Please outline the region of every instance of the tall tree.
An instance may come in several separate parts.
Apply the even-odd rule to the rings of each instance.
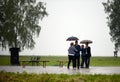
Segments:
[[[12,65],[19,65],[19,53],[20,49],[29,48],[31,49],[34,48],[35,43],[34,40],[34,36],[38,36],[40,32],[41,27],[39,25],[39,19],[43,20],[42,19],[47,15],[45,4],[46,3],[40,2],[36,2],[36,0],[0,0],[0,45],[2,48],[6,48],[6,47],[10,48],[11,56],[10,61]]]
[[[22,48],[22,49],[26,48],[31,49],[33,48],[35,43],[33,38],[35,37],[33,36],[38,36],[40,32],[41,28],[39,25],[39,19],[42,20],[47,14],[45,5],[47,5],[43,2],[36,2],[36,0],[0,0],[0,46],[3,48],[9,47],[10,48]]]
[[[110,35],[112,36],[111,40],[114,42],[115,46],[115,50],[119,50],[120,48],[120,0],[108,0],[108,1],[103,3],[104,7],[105,13],[107,13],[108,17],[107,16],[108,21],[108,25],[110,29]]]

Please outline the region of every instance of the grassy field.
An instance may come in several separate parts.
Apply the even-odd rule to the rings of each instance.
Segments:
[[[26,72],[20,73],[16,73],[6,72],[8,73],[1,71],[0,74],[0,82],[120,82],[120,75],[90,75],[76,74],[72,75],[62,74],[33,74],[35,73],[27,74]]]
[[[117,58],[113,57],[91,57],[91,61],[90,66],[120,66],[120,57]],[[68,60],[68,57],[66,56],[41,56],[41,59],[39,60],[46,60],[51,61],[47,63],[47,66],[58,66],[58,62],[56,61],[61,60]],[[0,59],[0,65],[10,65],[10,57],[8,56],[2,56],[1,54]],[[19,59],[20,61],[25,60],[30,60],[31,56],[20,56]],[[68,63],[64,64],[67,65],[67,64]],[[30,65],[32,64],[27,64]]]

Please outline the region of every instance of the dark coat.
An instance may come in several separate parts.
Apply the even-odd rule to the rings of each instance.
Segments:
[[[84,49],[86,49],[86,55],[87,57],[91,57],[91,49],[92,48],[88,47]]]
[[[80,56],[80,53],[81,49],[80,45],[75,45],[75,48],[78,50],[75,52],[75,56]]]
[[[85,56],[86,50],[85,48],[81,48],[81,56]]]

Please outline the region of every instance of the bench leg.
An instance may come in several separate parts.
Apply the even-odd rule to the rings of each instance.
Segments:
[[[63,61],[60,61],[59,63],[59,67],[63,67]]]
[[[44,60],[43,62],[43,68],[47,67],[46,66],[46,62]]]
[[[61,62],[59,62],[59,68],[61,66]]]
[[[63,68],[64,63],[63,61],[62,66]]]

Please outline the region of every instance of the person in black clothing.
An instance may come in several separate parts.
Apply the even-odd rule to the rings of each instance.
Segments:
[[[84,45],[81,45],[81,56],[82,60],[81,64],[81,68],[84,68],[85,60],[85,50]]]
[[[80,52],[81,48],[79,44],[78,46],[78,41],[76,39],[75,43],[75,47],[77,50],[75,53],[75,65],[77,65],[78,70],[80,66]]]
[[[84,44],[86,45],[85,50],[86,50],[85,53],[85,60],[86,68],[89,68],[90,61],[91,55],[91,49],[88,45],[88,43]]]

